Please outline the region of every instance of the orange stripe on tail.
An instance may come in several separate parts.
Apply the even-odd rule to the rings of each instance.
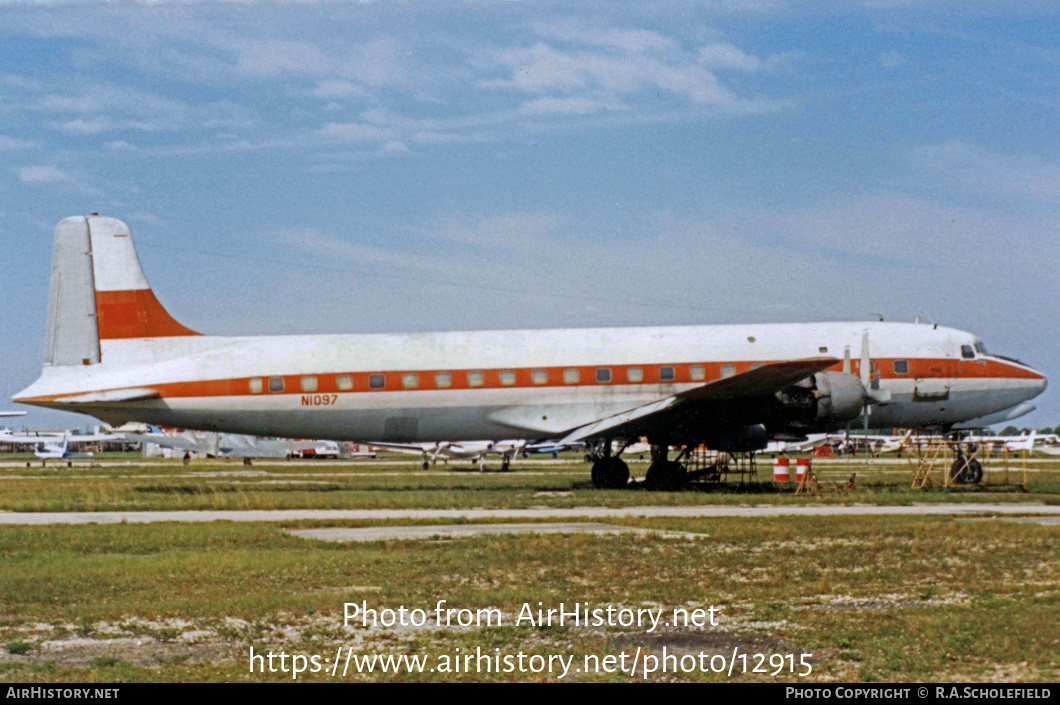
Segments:
[[[202,335],[182,325],[171,316],[157,299],[151,288],[119,291],[96,291],[96,308],[99,336],[100,340],[158,337],[191,336]]]

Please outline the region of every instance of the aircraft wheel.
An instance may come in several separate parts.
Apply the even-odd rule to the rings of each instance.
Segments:
[[[593,483],[596,488],[605,489],[618,489],[626,486],[629,480],[629,470],[627,464],[619,458],[615,457],[598,459],[593,465],[591,473]]]
[[[974,459],[968,460],[963,457],[958,457],[953,463],[951,467],[951,478],[962,484],[977,484],[981,482],[983,477],[983,470],[981,465],[978,460]]]
[[[646,474],[645,483],[651,489],[670,491],[678,490],[684,488],[688,482],[687,470],[677,461],[666,460],[654,462],[649,468]]]
[[[429,470],[430,466],[430,465],[429,461],[424,460],[426,461],[423,461],[421,466],[423,470]]]

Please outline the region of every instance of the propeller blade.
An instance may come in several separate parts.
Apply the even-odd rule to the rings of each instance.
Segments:
[[[871,374],[872,365],[869,354],[869,331],[864,329],[862,338],[861,355],[859,366],[859,372],[860,380],[866,392],[866,405],[876,403],[889,401],[891,397],[890,389],[879,389],[878,381],[874,386]]]
[[[871,385],[870,373],[871,364],[869,356],[869,332],[865,330],[862,337],[861,352],[859,369],[860,379],[867,392]]]

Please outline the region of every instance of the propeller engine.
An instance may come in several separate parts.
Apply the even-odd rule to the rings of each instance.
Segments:
[[[868,418],[872,404],[889,401],[890,391],[879,387],[879,380],[872,377],[869,349],[869,335],[867,330],[863,332],[858,375],[853,374],[850,349],[845,347],[842,372],[831,371],[819,372],[778,393],[777,397],[782,407],[781,415],[788,423],[797,428],[839,427],[859,417]]]

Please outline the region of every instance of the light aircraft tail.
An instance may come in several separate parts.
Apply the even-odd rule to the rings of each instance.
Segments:
[[[55,366],[90,365],[102,362],[107,353],[108,341],[200,335],[176,321],[158,301],[145,278],[126,223],[113,218],[91,215],[66,218],[58,224],[55,232],[45,364]]]

